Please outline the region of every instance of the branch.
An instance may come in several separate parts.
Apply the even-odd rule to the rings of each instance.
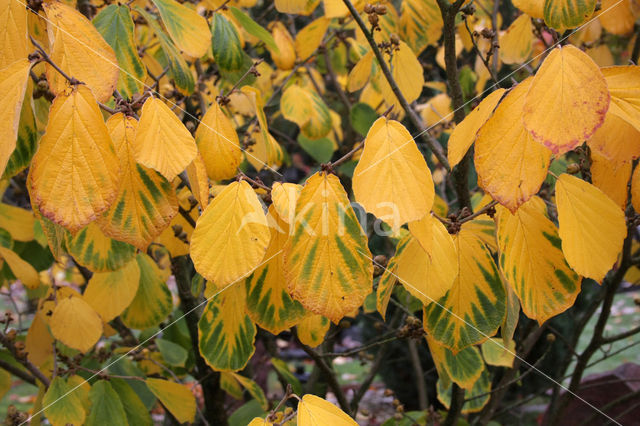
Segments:
[[[12,356],[16,361],[24,366],[34,377],[44,384],[45,388],[48,388],[50,384],[50,380],[31,362],[28,360],[27,355],[23,351],[19,351],[14,344],[14,339],[8,335],[4,333],[0,333],[0,343],[9,351]]]
[[[349,113],[351,110],[351,104],[346,94],[339,83],[337,79],[328,53],[328,50],[325,46],[324,51],[325,65],[327,69],[329,77],[341,101]]]
[[[447,416],[445,420],[442,424],[444,426],[452,426],[458,424],[458,419],[460,415],[464,402],[465,388],[460,388],[457,384],[452,382],[450,407],[448,411]]]
[[[456,16],[464,0],[456,0],[453,4],[448,0],[437,0],[443,20],[444,53],[447,79],[452,105],[455,123],[459,124],[465,117],[463,92],[458,77],[455,34],[456,30]],[[453,173],[455,184],[456,193],[458,198],[458,205],[460,209],[465,207],[471,210],[471,203],[468,185],[470,164],[471,162],[471,152],[467,151],[461,162],[454,168]]]
[[[367,28],[364,22],[350,0],[342,0],[349,10],[352,16],[364,34],[380,66],[383,73],[393,92],[412,123],[420,131],[419,135],[424,143],[430,148],[447,171],[452,170],[440,144],[428,131],[425,131],[424,126],[420,118],[415,111],[409,104],[397,85],[387,64],[372,34]]]
[[[33,385],[37,387],[35,377],[3,360],[0,359],[0,367],[10,373],[24,381]]]
[[[624,332],[611,336],[607,337],[603,337],[601,340],[602,344],[609,344],[632,336],[636,334],[640,333],[640,325],[625,332]]]
[[[313,359],[315,363],[322,372],[328,385],[330,386],[335,395],[342,410],[350,414],[350,407],[345,395],[336,378],[335,373],[331,367],[326,363],[320,354],[313,349],[298,340],[298,342],[306,353]]]
[[[342,157],[334,162],[329,164],[331,169],[332,169],[337,167],[343,163],[347,161],[358,151],[363,148],[365,142],[364,140],[359,143],[350,151]]]
[[[426,386],[425,382],[424,371],[422,367],[417,346],[415,340],[409,338],[407,342],[411,362],[415,375],[414,379],[417,386],[419,406],[420,410],[426,410],[428,407],[428,399]]]

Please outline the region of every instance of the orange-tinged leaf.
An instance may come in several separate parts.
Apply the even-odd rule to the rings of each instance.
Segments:
[[[307,394],[302,397],[298,405],[297,420],[297,426],[315,426],[323,424],[338,426],[357,426],[357,423],[348,415],[333,404],[321,398],[311,394]]]
[[[558,210],[559,234],[562,241],[562,249],[568,263],[576,272],[585,277],[601,282],[605,275],[613,266],[622,248],[624,239],[627,233],[624,212],[608,197],[598,188],[574,176],[562,173],[556,183],[556,201]]]
[[[248,98],[257,118],[260,132],[254,138],[255,143],[247,148],[245,152],[247,160],[257,171],[261,170],[265,167],[273,167],[281,164],[281,149],[273,137],[269,134],[266,116],[263,109],[264,105],[264,101],[259,90],[253,87],[247,86],[243,86],[242,91]]]
[[[74,232],[98,218],[100,214],[109,208],[117,194],[120,168],[114,147],[95,99],[88,87],[81,85],[69,91],[58,95],[54,100],[50,110],[46,131],[40,142],[40,146],[33,159],[30,172],[30,195],[42,215]]]
[[[590,138],[602,124],[609,107],[610,99],[607,83],[599,68],[588,55],[571,45],[553,50],[545,60],[534,77],[524,103],[523,116],[524,125],[536,141],[551,149],[557,156],[575,148]]]
[[[115,53],[88,19],[77,10],[61,2],[49,2],[42,4],[48,19],[47,30],[49,35],[51,54],[51,60],[56,64],[68,75],[86,84],[99,102],[105,102],[110,98],[117,84],[119,69]],[[55,95],[63,92],[68,85],[68,81],[52,67],[47,64],[46,69],[47,79],[51,90]]]
[[[31,53],[27,37],[27,21],[28,11],[24,4],[15,0],[0,0],[0,26],[3,30],[0,36],[0,69],[4,68],[16,61],[26,59],[29,53]],[[1,93],[5,94],[4,89]]]
[[[633,65],[602,68],[602,72],[606,80],[611,97],[610,112],[631,124],[640,132],[640,67]]]
[[[640,211],[640,168],[636,167],[633,172],[631,183],[631,201],[634,208],[636,212]]]
[[[98,341],[102,333],[102,321],[93,308],[79,296],[71,296],[62,298],[58,302],[53,312],[49,323],[53,336],[69,347],[76,349],[84,353],[90,350]]]
[[[136,132],[133,146],[136,160],[141,164],[156,170],[170,181],[190,164],[196,156],[197,150],[195,140],[174,112],[160,99],[149,97],[142,107],[140,119]]]
[[[36,311],[26,337],[25,342],[25,350],[27,353],[27,358],[35,365],[39,367],[52,358],[54,340],[49,330],[48,325],[43,319],[43,315],[42,311]]]
[[[371,127],[365,140],[364,148],[353,175],[353,190],[355,198],[366,210],[387,223],[395,230],[407,222],[418,220],[427,215],[433,205],[434,195],[434,185],[430,170],[411,135],[401,123],[381,116]]]
[[[3,119],[0,123],[0,177],[4,172],[10,157],[16,147],[21,111],[28,81],[31,64],[29,60],[25,58],[14,62],[3,67],[0,71],[0,93],[2,93],[2,99],[0,102],[0,115]],[[9,0],[13,2],[16,0]]]
[[[367,239],[350,204],[345,191],[337,176],[320,171],[310,177],[301,192],[296,207],[296,218],[292,233],[285,246],[285,274],[291,296],[312,312],[326,316],[335,323],[360,306],[371,290],[373,269],[370,252],[367,246]]]
[[[133,259],[121,268],[114,271],[95,273],[93,274],[83,295],[83,299],[99,314],[104,322],[110,321],[124,311],[134,299],[139,285],[140,275],[140,269],[136,260]]]
[[[190,252],[196,270],[212,284],[216,289],[221,290],[230,284],[246,276],[257,267],[264,256],[270,239],[269,229],[262,205],[256,194],[246,181],[231,183],[218,195],[213,200],[198,219],[191,240]]]
[[[485,123],[493,113],[496,107],[506,91],[505,89],[499,89],[494,91],[484,99],[480,103],[470,114],[466,116],[464,120],[455,127],[448,141],[448,158],[451,168],[459,163],[473,143],[479,130]]]
[[[320,45],[328,28],[331,20],[324,17],[320,17],[307,25],[296,34],[295,43],[295,50],[298,57],[303,60],[311,56]]]
[[[500,36],[499,41],[500,47],[499,52],[501,61],[506,64],[511,64],[522,63],[530,57],[532,52],[534,36],[531,19],[528,15],[524,14],[514,20],[508,28],[505,33]]]
[[[196,158],[192,162],[186,169],[189,182],[194,196],[200,205],[201,209],[203,210],[207,207],[209,200],[209,182],[205,165],[203,160],[200,154],[197,154]]]
[[[399,281],[407,291],[426,305],[441,298],[451,289],[458,274],[458,255],[452,238],[442,223],[430,214],[425,222],[431,226],[431,249],[428,253],[419,242],[417,238],[410,236],[404,238],[399,242],[393,259],[397,266],[395,274]],[[410,234],[414,235],[415,227]]]
[[[205,55],[210,47],[211,39],[211,32],[206,19],[191,8],[174,0],[152,0],[157,7],[167,31],[174,42],[179,49],[191,57],[198,58]]]
[[[534,18],[540,19],[544,19],[544,6],[545,0],[513,0],[513,5],[525,13],[529,15]]]
[[[522,117],[520,113],[525,102],[525,96],[531,84],[531,77],[518,85],[504,98],[492,116],[479,131],[475,149],[475,163],[478,175],[478,184],[495,199],[513,212],[523,203],[536,194],[546,177],[551,155],[549,149],[535,142],[522,124]]]
[[[628,184],[631,177],[632,169],[632,163],[630,160],[621,162],[609,160],[605,157],[600,155],[592,150],[591,157],[592,162],[590,170],[592,177],[592,183],[601,190],[623,210],[627,207]]]
[[[264,329],[276,335],[296,324],[305,315],[305,310],[299,302],[293,300],[288,293],[284,272],[283,248],[289,236],[289,226],[276,212],[275,204],[271,204],[267,217],[271,234],[270,242],[264,257],[263,264],[256,269],[250,277],[246,279],[247,311],[252,320]]]
[[[629,35],[633,30],[636,18],[636,14],[634,13],[631,0],[624,0],[620,1],[616,0],[601,0],[601,13],[599,13],[598,18],[603,28],[608,32],[620,36]]]
[[[233,125],[230,120],[223,112],[215,101],[206,112],[195,133],[195,139],[200,153],[204,162],[209,178],[215,181],[232,178],[237,174],[237,170],[242,160],[242,152],[237,134]]]
[[[542,199],[535,197],[523,204],[514,214],[503,208],[498,209],[497,221],[498,227],[497,234],[500,257],[500,267],[506,280],[514,290],[520,300],[524,312],[529,318],[537,320],[541,324],[572,306],[580,290],[580,277],[572,271],[565,261],[557,228],[545,215],[546,207]]]
[[[110,117],[106,124],[116,149],[120,163],[121,179],[117,197],[107,212],[98,220],[98,224],[105,234],[115,239],[129,243],[142,250],[146,250],[147,246],[168,226],[178,209],[178,204],[173,186],[158,172],[136,163],[133,144],[138,123],[134,118],[118,113]]]
[[[324,340],[326,334],[330,327],[330,321],[325,317],[321,315],[310,313],[308,313],[296,326],[298,337],[302,343],[313,348],[319,346]]]
[[[5,247],[0,247],[0,259],[4,260],[10,268],[12,273],[29,289],[36,289],[40,284],[39,274],[34,268],[33,266],[24,260],[13,251]]]
[[[640,157],[640,131],[630,123],[613,112],[615,100],[612,100],[611,107],[606,116],[604,123],[588,141],[588,145],[592,150],[613,161],[620,162],[629,161]]]
[[[290,183],[273,182],[271,194],[273,204],[278,215],[281,220],[288,224],[293,224],[295,220],[295,209],[298,198],[303,187],[301,185]]]
[[[196,402],[195,397],[189,388],[182,384],[160,379],[152,378],[146,378],[145,383],[149,389],[169,411],[176,419],[180,423],[191,423],[194,421],[196,412]]]

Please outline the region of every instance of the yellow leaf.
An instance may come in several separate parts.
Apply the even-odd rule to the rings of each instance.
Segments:
[[[29,210],[27,210],[4,203],[0,203],[0,227],[8,231],[13,240],[27,242],[34,239],[34,228],[35,218],[33,212]]]
[[[630,123],[613,112],[615,100],[612,100],[611,107],[606,116],[604,123],[588,141],[589,147],[594,151],[613,161],[620,162],[630,161],[640,157],[640,131]]]
[[[451,168],[459,163],[473,143],[479,130],[491,116],[506,90],[504,89],[499,89],[494,91],[484,99],[480,103],[464,120],[455,127],[448,141],[448,158]]]
[[[101,272],[118,269],[124,265],[135,256],[135,248],[129,244],[109,238],[101,230],[94,221],[86,227],[77,232],[74,236],[68,232],[65,236],[65,243],[69,254],[81,265],[95,272]]]
[[[116,149],[120,163],[121,179],[117,197],[107,212],[98,220],[98,224],[105,234],[115,239],[129,243],[142,250],[146,250],[147,246],[168,226],[178,209],[175,192],[171,184],[161,175],[155,171],[135,162],[133,144],[138,123],[134,118],[118,113],[110,117],[106,124]]]
[[[357,423],[348,415],[333,404],[323,399],[311,394],[307,394],[302,397],[298,405],[297,422],[297,426],[316,426],[322,424],[337,426],[357,426]]]
[[[0,66],[0,70],[17,61],[26,59],[29,53],[31,53],[27,37],[27,18],[28,12],[25,5],[15,0],[0,0],[0,26],[3,30],[0,36]],[[4,90],[2,92],[4,97],[6,93]]]
[[[312,312],[326,316],[335,323],[360,306],[371,290],[373,269],[370,252],[367,246],[367,239],[349,202],[347,195],[338,178],[334,175],[323,172],[318,172],[308,179],[300,194],[296,207],[296,218],[291,235],[284,248],[285,258],[285,274],[291,296]]]
[[[69,296],[59,300],[54,310],[49,323],[53,336],[66,345],[83,353],[89,351],[98,341],[102,333],[102,321],[96,312],[80,296]]]
[[[403,0],[401,6],[400,26],[403,34],[403,39],[412,49],[417,56],[429,45],[436,45],[441,35],[443,25],[442,16],[436,0]]]
[[[84,83],[90,88],[98,102],[105,102],[110,98],[117,84],[119,71],[117,60],[113,49],[108,45],[94,26],[86,17],[72,7],[60,2],[47,2],[42,5],[48,17],[47,29],[50,41],[51,59],[57,65],[68,75]],[[51,91],[57,95],[64,91],[68,85],[67,79],[46,63],[46,73]]]
[[[288,224],[293,224],[295,221],[295,209],[298,198],[303,187],[301,185],[290,183],[286,183],[274,182],[272,186],[271,197],[276,211],[280,219],[281,219]]]
[[[631,0],[624,0],[620,1],[616,0],[602,0],[601,5],[601,13],[599,13],[598,18],[603,28],[608,32],[620,36],[628,35],[633,31],[636,15],[633,10],[633,6]]]
[[[440,299],[424,308],[423,324],[425,331],[441,344],[447,347],[455,354],[465,348],[482,342],[495,334],[503,321],[506,309],[506,293],[500,274],[489,251],[480,239],[468,230],[466,222],[454,239],[458,257],[458,273],[451,289]]]
[[[29,289],[36,289],[40,284],[39,274],[34,268],[33,266],[24,260],[13,251],[5,247],[0,247],[0,259],[4,259],[14,275]]]
[[[504,98],[492,116],[479,131],[475,149],[475,163],[478,175],[478,184],[495,199],[513,212],[523,203],[536,194],[546,177],[551,155],[549,149],[535,142],[522,124],[521,111],[532,80],[529,78],[518,85]]]
[[[212,284],[216,289],[220,290],[246,276],[257,267],[263,258],[269,243],[270,234],[263,208],[256,194],[246,181],[231,183],[218,195],[213,200],[198,219],[191,240],[190,252],[196,270]]]
[[[242,152],[237,134],[233,125],[229,119],[222,111],[217,102],[213,102],[205,114],[196,131],[195,138],[198,148],[204,162],[208,175],[211,180],[217,181],[232,178],[237,174],[237,170],[242,160]]]
[[[557,228],[545,215],[546,207],[542,199],[535,197],[522,205],[514,214],[501,207],[497,210],[498,236],[500,267],[505,278],[519,298],[524,312],[529,318],[537,320],[541,324],[572,306],[580,290],[580,277],[573,272],[565,261]]]
[[[400,41],[398,49],[394,51],[390,63],[392,74],[401,92],[409,103],[415,101],[421,94],[424,84],[423,68],[416,56],[408,45],[404,42]],[[396,97],[386,79],[382,76],[380,81],[382,94],[387,104],[391,105],[397,102]],[[402,110],[399,107],[397,111]]]
[[[598,188],[576,177],[563,173],[556,182],[556,201],[558,210],[559,234],[562,241],[562,249],[568,263],[576,272],[585,277],[601,282],[605,275],[613,266],[622,248],[624,239],[627,233],[624,212],[608,197]]]
[[[310,15],[315,9],[319,3],[319,0],[275,0],[275,6],[278,11],[282,13],[304,15],[302,16]]]
[[[586,49],[585,51],[594,61],[599,67],[606,67],[615,65],[615,60],[611,51],[609,47],[605,44],[600,45],[591,47]]]
[[[309,313],[296,325],[297,334],[300,341],[304,344],[313,348],[319,346],[324,340],[326,334],[330,327],[330,322],[325,316]]]
[[[28,360],[39,367],[52,358],[54,341],[47,324],[43,319],[43,315],[42,311],[36,311],[26,337],[25,342],[25,350],[27,353]]]
[[[499,41],[500,47],[499,52],[501,61],[506,64],[511,64],[522,63],[530,57],[532,52],[534,36],[533,35],[533,27],[531,22],[531,18],[524,13],[514,20],[508,28],[505,33],[500,36]]]
[[[280,103],[280,109],[285,119],[295,122],[300,128],[301,133],[311,139],[318,139],[327,135],[332,130],[332,119],[328,108],[320,96],[315,90],[306,88],[293,84],[286,88],[282,95]]]
[[[273,61],[277,67],[282,70],[289,70],[293,68],[296,58],[296,52],[293,38],[282,22],[276,21],[273,26],[271,32],[274,40],[279,51],[269,49],[270,54]]]
[[[592,150],[591,157],[592,162],[590,170],[592,177],[592,183],[613,200],[622,210],[626,209],[628,192],[628,184],[631,177],[632,169],[632,164],[630,160],[621,162],[609,160],[605,157],[600,155]]]
[[[420,112],[425,125],[429,128],[438,124],[445,124],[451,121],[453,117],[450,98],[446,93],[441,93],[432,98],[424,105],[424,109]]]
[[[611,97],[610,112],[626,121],[640,131],[640,66],[629,65],[603,68],[602,72],[605,78]]]
[[[190,390],[185,385],[155,378],[146,378],[145,383],[149,389],[160,401],[176,419],[180,423],[193,423],[195,419],[196,409],[196,401],[194,396]]]
[[[135,259],[138,265],[140,276],[138,287],[134,299],[128,305],[127,309],[122,313],[121,317],[124,323],[131,328],[142,329],[148,328],[156,325],[162,321],[171,313],[173,306],[171,293],[167,286],[162,272],[152,258],[144,253],[139,253]]]
[[[516,345],[514,340],[510,340],[507,346],[504,345],[501,339],[492,338],[481,344],[482,354],[487,364],[494,366],[501,366],[509,368],[512,368],[516,353]]]
[[[4,172],[10,157],[16,147],[16,142],[18,135],[19,124],[22,106],[27,86],[31,64],[28,59],[21,59],[3,67],[0,71],[0,93],[2,93],[2,99],[0,102],[0,114],[2,117],[2,121],[0,125],[0,177]],[[16,0],[10,0],[12,3]]]
[[[255,137],[255,143],[245,151],[248,162],[257,170],[261,170],[265,167],[273,167],[281,164],[281,149],[273,137],[269,134],[267,120],[263,110],[264,102],[258,89],[248,86],[244,86],[241,91],[247,95],[257,118],[260,132]]]
[[[264,263],[256,269],[250,277],[246,279],[247,312],[251,318],[255,322],[262,328],[276,335],[296,324],[305,314],[304,309],[300,303],[291,299],[288,293],[284,273],[283,248],[289,236],[289,226],[276,212],[276,205],[271,204],[267,217],[271,233],[270,242],[264,257]]]
[[[565,30],[578,27],[589,19],[593,15],[596,4],[596,0],[544,0],[544,21],[549,27],[561,32]]]
[[[133,300],[136,294],[139,285],[140,275],[140,269],[136,260],[134,259],[118,270],[93,274],[83,295],[83,299],[99,314],[104,322],[108,322],[123,312]]]
[[[119,180],[119,162],[95,98],[87,87],[80,85],[70,91],[58,95],[54,100],[50,110],[46,131],[31,164],[30,176],[31,182],[30,195],[42,215],[74,232],[98,218],[101,213],[108,209],[116,197]]]
[[[470,390],[481,375],[485,368],[480,353],[477,348],[473,346],[466,348],[454,355],[450,350],[436,341],[431,336],[427,335],[426,340],[440,379],[446,376],[461,387]]]
[[[458,272],[458,257],[453,239],[442,223],[430,214],[424,223],[431,226],[431,237],[428,243],[431,247],[430,252],[425,251],[418,239],[407,236],[398,243],[394,260],[397,265],[396,276],[405,289],[425,305],[440,299],[451,289]],[[410,226],[411,234],[415,235],[416,226]]]
[[[372,68],[374,53],[370,50],[362,56],[348,74],[347,85],[348,92],[354,92],[363,88],[374,72]],[[376,67],[378,66],[376,61]]]
[[[540,19],[544,19],[544,6],[545,0],[513,0],[513,5],[525,13],[534,18]]]
[[[526,128],[536,141],[551,149],[557,156],[573,149],[591,137],[602,124],[609,106],[610,98],[605,79],[599,68],[588,55],[571,45],[553,50],[545,60],[534,77],[524,103],[522,119]],[[556,117],[563,117],[558,121]]]
[[[167,31],[174,42],[179,49],[191,57],[198,58],[204,56],[211,45],[211,32],[208,24],[205,18],[189,7],[173,0],[152,0],[157,7]]]
[[[216,371],[238,371],[244,368],[255,351],[254,341],[257,329],[246,312],[246,302],[245,287],[241,282],[222,291],[216,291],[208,286],[204,296],[210,299],[203,312],[198,325],[199,333],[199,345],[200,351],[206,362]],[[212,289],[216,292],[212,296]]]
[[[320,17],[307,25],[297,33],[295,41],[295,50],[299,58],[303,60],[311,56],[320,45],[328,28],[331,21],[324,17]],[[307,4],[308,0],[304,0]],[[276,2],[276,8],[277,6],[277,0]]]
[[[173,179],[190,164],[197,155],[197,148],[193,137],[172,110],[160,99],[149,97],[145,102],[142,108],[140,121],[137,128],[133,145],[136,159],[140,164],[156,170],[169,180]]]
[[[165,228],[155,241],[159,244],[167,249],[172,257],[182,256],[189,254],[189,244],[194,228],[188,220],[181,214],[177,214],[173,218],[169,226]],[[187,187],[183,187],[177,194],[179,206],[188,211],[191,207],[189,200],[192,194]],[[186,235],[187,239],[180,239],[175,234],[174,228],[179,226]],[[199,216],[199,209],[192,209],[189,215],[195,224]]]
[[[411,135],[401,123],[381,116],[370,128],[366,138],[363,152],[353,173],[353,190],[355,198],[365,209],[390,225],[393,230],[397,230],[404,223],[421,219],[431,210],[434,198],[434,186],[430,170]]]
[[[202,210],[203,210],[207,207],[209,200],[209,183],[206,168],[203,160],[200,154],[197,154],[196,157],[189,166],[186,167],[187,175],[192,191]]]

